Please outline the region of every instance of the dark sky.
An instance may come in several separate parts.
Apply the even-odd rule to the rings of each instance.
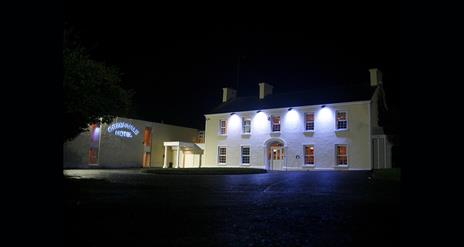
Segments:
[[[198,7],[181,10],[159,6],[147,6],[126,2],[120,5],[113,3],[87,3],[80,1],[68,1],[65,5],[65,20],[79,32],[83,44],[89,48],[93,58],[118,66],[124,74],[124,86],[135,90],[135,110],[132,117],[150,121],[167,123],[204,129],[204,115],[222,101],[222,87],[232,87],[238,89],[238,96],[258,95],[258,82],[264,81],[274,85],[274,93],[294,91],[335,85],[369,83],[368,68],[377,67],[383,71],[384,82],[393,111],[399,117],[398,100],[399,92],[400,44],[399,5],[393,1],[388,4],[353,5],[341,6],[324,11],[311,6],[286,8],[279,6],[272,8],[243,8],[231,11],[227,5],[216,9]],[[239,80],[237,86],[237,60],[241,58]]]

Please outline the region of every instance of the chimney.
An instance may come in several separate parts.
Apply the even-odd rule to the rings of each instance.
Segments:
[[[231,100],[232,99],[236,98],[237,92],[237,91],[231,88],[223,88],[223,102],[226,102]]]
[[[269,84],[262,82],[263,83],[259,83],[259,99],[263,99],[266,96],[272,94],[273,86]]]
[[[370,85],[373,87],[375,87],[381,84],[382,84],[382,73],[379,69],[375,68],[371,68],[373,69],[369,69],[370,75]]]

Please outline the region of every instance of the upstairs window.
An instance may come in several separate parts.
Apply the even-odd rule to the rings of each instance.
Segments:
[[[250,147],[248,146],[242,146],[241,149],[241,156],[242,164],[245,165],[249,165],[250,163]]]
[[[271,116],[271,124],[272,126],[271,125],[272,132],[280,132],[280,116]]]
[[[347,112],[345,111],[337,111],[336,114],[336,129],[339,130],[347,129]]]
[[[314,131],[314,113],[312,112],[310,113],[306,113],[305,116],[305,130],[308,131]]]
[[[344,166],[348,165],[348,164],[347,157],[348,159],[347,150],[347,145],[336,145],[336,165],[339,166]]]
[[[221,164],[226,164],[226,156],[227,150],[226,152],[226,147],[223,147],[219,146],[218,149],[218,163]]]
[[[305,145],[304,148],[304,165],[313,165],[315,164],[314,157],[314,145]]]
[[[242,132],[243,134],[247,134],[251,133],[251,119],[245,118],[243,118],[242,121]]]
[[[219,134],[221,135],[225,135],[227,134],[226,121],[227,120],[219,120]]]

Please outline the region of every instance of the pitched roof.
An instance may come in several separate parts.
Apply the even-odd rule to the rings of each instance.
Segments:
[[[299,91],[290,93],[274,94],[266,96],[265,98],[260,100],[258,96],[238,97],[227,102],[222,103],[207,114],[224,113],[239,111],[248,111],[266,109],[290,107],[310,105],[337,103],[370,100],[376,88],[369,85],[352,85],[350,86],[334,87],[317,89],[309,91]]]

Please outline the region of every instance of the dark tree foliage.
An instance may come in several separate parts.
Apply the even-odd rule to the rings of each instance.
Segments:
[[[84,131],[88,129],[89,124],[98,122],[109,123],[116,116],[126,116],[131,108],[131,100],[133,93],[121,87],[121,72],[114,66],[92,60],[84,48],[80,45],[65,31],[64,47],[63,52],[64,76],[63,82],[64,98],[64,136],[63,141],[67,141],[71,140]]]

